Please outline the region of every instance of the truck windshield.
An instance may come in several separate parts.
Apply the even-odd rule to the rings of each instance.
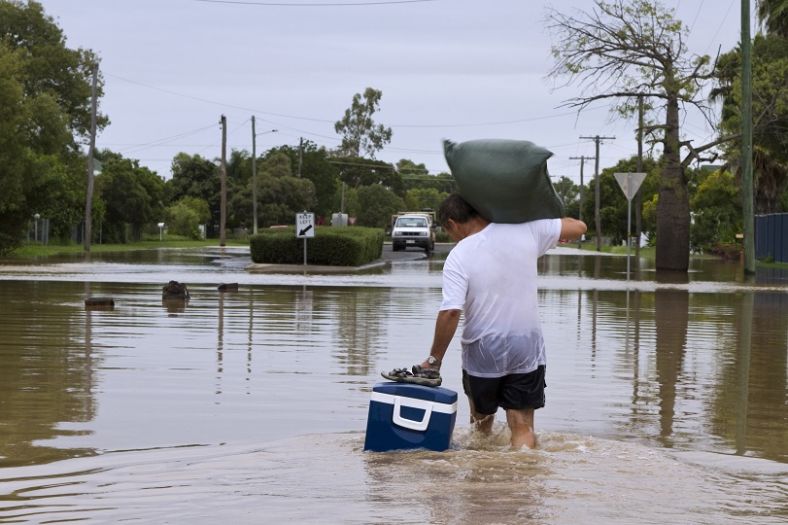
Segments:
[[[397,227],[413,228],[414,227],[427,227],[427,223],[426,219],[417,217],[402,217],[397,219],[396,224]]]

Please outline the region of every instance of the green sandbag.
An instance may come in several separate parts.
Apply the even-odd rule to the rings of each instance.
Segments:
[[[546,162],[553,153],[528,141],[497,139],[483,139],[457,143],[444,140],[444,153],[450,169],[459,187],[459,193],[467,201],[484,217],[494,222],[505,223],[518,223],[547,218],[559,218],[564,216],[564,207],[549,178]]]

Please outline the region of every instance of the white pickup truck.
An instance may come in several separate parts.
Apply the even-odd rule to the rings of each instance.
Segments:
[[[392,251],[399,251],[411,246],[422,248],[428,253],[434,250],[435,236],[432,226],[431,216],[425,214],[403,214],[398,216],[395,221],[391,232],[392,242]]]

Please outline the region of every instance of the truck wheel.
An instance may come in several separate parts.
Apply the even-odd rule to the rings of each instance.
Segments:
[[[403,246],[401,244],[394,242],[392,244],[392,250],[394,251],[398,251],[402,250]]]

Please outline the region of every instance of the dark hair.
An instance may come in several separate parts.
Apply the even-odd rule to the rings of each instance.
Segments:
[[[440,225],[445,226],[450,219],[458,223],[466,223],[480,214],[462,197],[456,193],[452,193],[442,202],[438,210],[437,218]]]

